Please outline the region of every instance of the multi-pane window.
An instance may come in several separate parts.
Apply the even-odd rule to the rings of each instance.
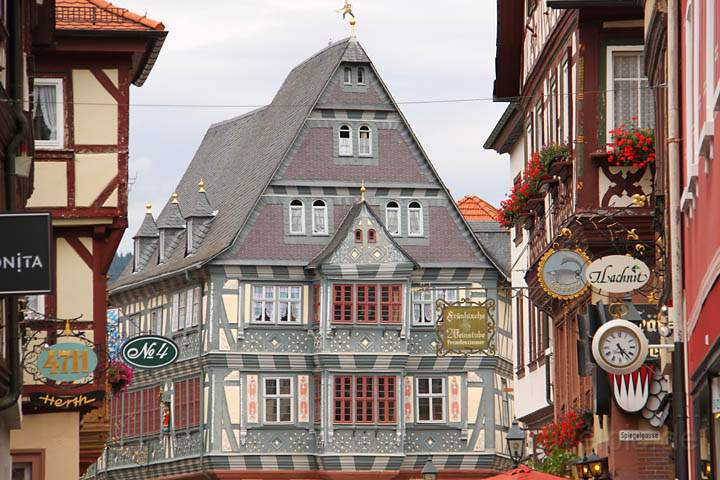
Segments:
[[[113,396],[109,406],[109,417],[111,439],[116,440],[122,438],[146,437],[160,434],[160,387],[156,386],[130,392],[126,392]]]
[[[353,154],[352,141],[351,128],[347,125],[342,125],[339,129],[339,155],[344,156],[352,156]]]
[[[535,133],[534,146],[534,151],[539,151],[544,144],[544,109],[542,99],[537,104],[535,108],[534,135]]]
[[[644,56],[642,46],[636,47],[608,47],[608,77],[607,81],[608,95],[607,108],[608,130],[614,129],[622,124],[626,124],[636,118],[637,125],[641,127],[654,127],[655,121],[653,93],[644,74]]]
[[[151,388],[142,390],[142,397],[143,407],[142,405],[143,418],[142,422],[143,426],[142,431],[143,436],[154,435],[160,433],[160,387]]]
[[[305,230],[305,214],[303,202],[296,199],[291,201],[289,209],[289,233],[295,235],[304,234]]]
[[[402,323],[402,285],[368,284],[349,285],[337,284],[333,286],[333,323],[393,323]]]
[[[445,418],[445,386],[443,378],[429,377],[431,378],[417,378],[417,408],[418,422],[442,422]]]
[[[550,142],[557,142],[558,138],[558,104],[558,92],[557,79],[552,77],[550,84],[548,104],[549,108],[548,117],[549,128],[548,135]]]
[[[301,319],[301,286],[273,286],[253,285],[252,318],[252,323],[279,324],[300,323]]]
[[[389,233],[395,236],[400,235],[401,231],[400,222],[400,209],[398,203],[394,201],[389,201],[386,206],[386,227]]]
[[[345,67],[343,71],[344,71],[344,77],[343,75],[344,84],[348,85],[352,84],[352,69],[349,67]]]
[[[368,243],[375,243],[376,241],[376,231],[373,229],[369,229],[367,233],[367,239]]]
[[[63,148],[64,142],[64,126],[63,83],[61,79],[38,79],[34,80],[33,128],[36,148]]]
[[[360,86],[365,84],[365,71],[364,67],[358,67],[357,72],[357,82]]]
[[[364,156],[370,156],[372,153],[371,135],[371,131],[369,127],[365,126],[361,126],[358,131],[358,135],[359,141],[358,145],[359,155]]]
[[[283,423],[292,422],[293,414],[292,404],[293,400],[292,387],[292,379],[288,377],[282,377],[278,378],[264,378],[264,401],[265,423]]]
[[[174,382],[173,386],[174,396],[174,400],[173,425],[175,430],[186,429],[198,426],[200,422],[200,377]]]
[[[172,310],[172,330],[176,331],[192,327],[198,325],[201,312],[200,304],[201,302],[201,292],[200,287],[195,287],[176,293],[173,297]],[[157,329],[161,327],[161,312],[158,312],[155,320]],[[150,317],[150,328],[152,328],[153,317]],[[153,329],[154,333],[160,330]]]
[[[423,236],[423,217],[422,208],[419,202],[413,201],[408,206],[408,236]]]
[[[567,60],[563,62],[561,69],[561,75],[560,90],[562,110],[562,141],[567,144],[570,144],[570,107],[569,76],[569,69],[568,62]]]
[[[443,299],[448,302],[456,302],[458,299],[458,292],[457,288],[441,288],[432,290],[415,289],[412,296],[413,306],[413,324],[421,326],[424,325],[433,325],[437,322],[436,305],[437,300]]]
[[[339,424],[348,423],[362,423],[366,424],[385,423],[393,423],[397,422],[396,407],[397,398],[396,377],[390,376],[357,375],[355,376],[334,376],[334,383],[333,399],[334,407],[334,422]]]
[[[323,200],[314,200],[312,207],[312,231],[313,235],[324,235],[328,233],[327,218],[328,220],[327,206]]]

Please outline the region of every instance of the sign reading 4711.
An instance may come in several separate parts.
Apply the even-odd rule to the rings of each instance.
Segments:
[[[122,359],[131,366],[146,369],[160,368],[171,364],[177,359],[179,352],[177,345],[171,340],[164,337],[152,335],[141,335],[128,340],[123,346],[121,352]]]

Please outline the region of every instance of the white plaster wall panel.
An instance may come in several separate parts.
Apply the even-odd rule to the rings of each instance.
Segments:
[[[481,403],[482,396],[484,387],[479,387],[473,386],[468,388],[468,423],[472,424],[476,422],[478,418],[478,414]]]
[[[67,169],[66,162],[46,162],[35,162],[34,167],[34,190],[32,195],[27,202],[27,207],[31,208],[48,207],[63,207],[67,206]]]
[[[75,202],[78,207],[89,207],[112,180],[117,176],[118,170],[118,163],[117,154],[113,153],[95,153],[91,154],[75,154]],[[117,203],[109,206],[117,206]]]
[[[79,468],[79,461],[80,449],[79,436],[80,420],[78,412],[54,412],[23,416],[22,429],[10,431],[11,450],[35,450],[42,449],[44,453],[44,467],[47,479],[76,479],[80,477]],[[55,475],[61,471],[63,475]]]
[[[90,70],[79,69],[72,72],[73,101],[74,123],[73,127],[75,143],[82,145],[116,145],[118,141],[118,107],[115,99],[95,77]]]
[[[64,238],[56,238],[56,265],[57,291],[57,317],[62,318],[74,318],[82,314],[82,320],[87,321],[93,321],[93,277],[91,269]],[[92,247],[87,250],[92,254]]]

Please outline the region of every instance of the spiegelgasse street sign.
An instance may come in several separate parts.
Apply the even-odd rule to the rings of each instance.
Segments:
[[[176,344],[171,340],[165,337],[153,335],[141,335],[128,340],[123,346],[121,352],[121,356],[126,363],[132,366],[140,368],[149,369],[160,368],[172,364],[177,358],[179,354],[179,350]]]
[[[634,442],[649,441],[658,441],[661,439],[661,435],[659,431],[651,430],[619,430],[619,440],[622,441]]]
[[[52,289],[52,266],[50,242],[50,215],[46,213],[34,213],[30,214],[0,214],[0,294],[30,294],[49,293]]]

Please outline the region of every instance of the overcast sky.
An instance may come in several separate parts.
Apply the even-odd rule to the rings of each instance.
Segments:
[[[131,104],[206,104],[243,105],[268,104],[290,69],[328,44],[349,35],[349,28],[335,11],[342,6],[342,0],[214,0],[203,2],[184,0],[116,0],[116,4],[164,23],[169,33],[159,57],[144,87],[131,89]],[[496,20],[495,0],[450,0],[435,2],[428,0],[352,0],[358,23],[357,37],[397,101],[433,100],[492,97]],[[467,194],[477,194],[497,206],[508,188],[509,159],[481,147],[505,107],[503,103],[479,102],[414,105],[401,105],[401,109],[456,200]],[[173,191],[210,124],[243,113],[250,108],[186,108],[133,105],[130,117],[130,175],[132,183],[129,202],[130,225],[120,250],[131,251],[131,238],[139,227],[147,200],[152,202],[156,216]]]

